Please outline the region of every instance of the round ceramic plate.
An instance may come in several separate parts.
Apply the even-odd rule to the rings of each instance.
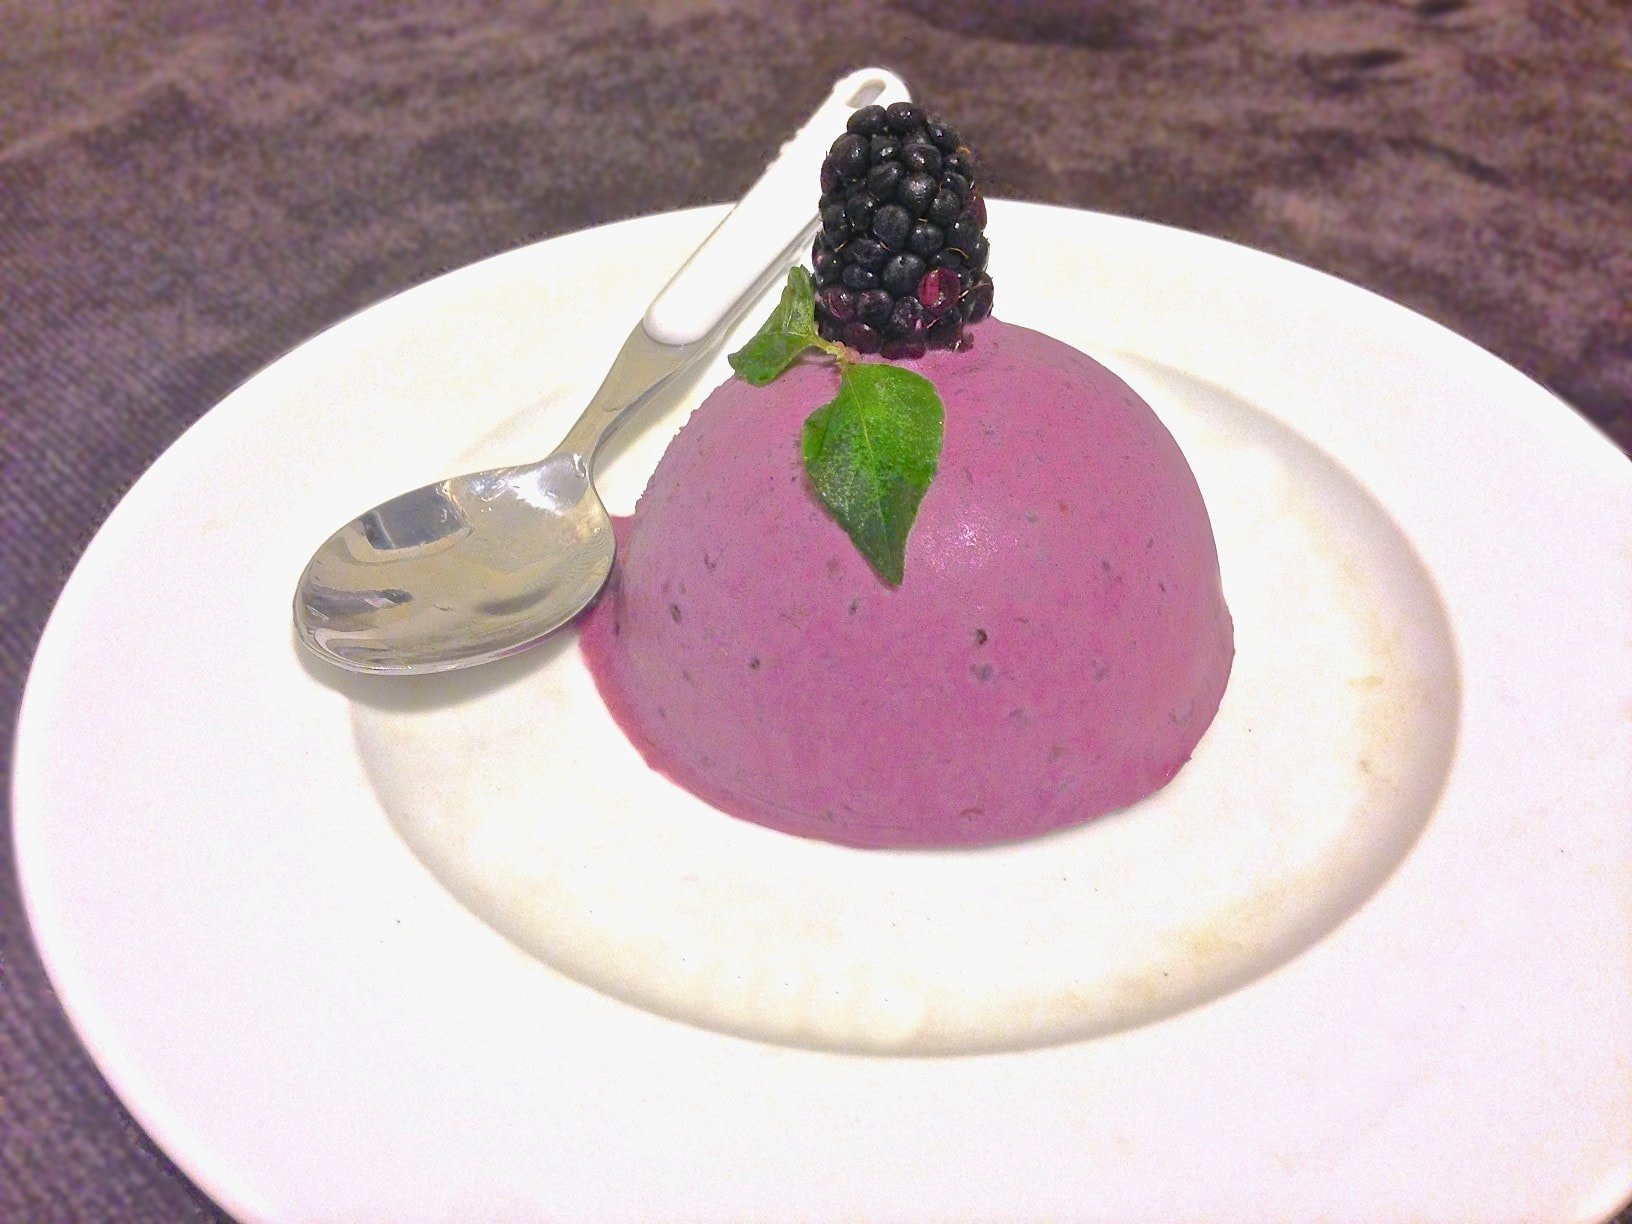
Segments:
[[[718,218],[714,209],[656,217],[539,244],[443,277],[350,319],[283,359],[221,403],[139,482],[92,544],[51,619],[24,698],[15,769],[15,835],[27,905],[54,983],[95,1060],[144,1126],[226,1208],[248,1218],[1599,1218],[1632,1191],[1632,922],[1632,642],[1632,466],[1568,409],[1486,353],[1399,307],[1318,273],[1211,239],[1091,214],[1001,202],[991,211],[1002,317],[1049,332],[1104,360],[1146,396],[1186,450],[1210,507],[1239,641],[1235,673],[1219,716],[1175,784],[1126,812],[1029,843],[964,852],[864,852],[791,838],[723,816],[646,769],[599,703],[569,633],[527,655],[464,674],[395,681],[338,674],[302,656],[288,624],[293,583],[315,543],[359,509],[450,471],[535,458],[553,445],[674,263]],[[602,482],[614,510],[629,508],[674,428],[726,371],[722,361],[649,412],[611,457]]]

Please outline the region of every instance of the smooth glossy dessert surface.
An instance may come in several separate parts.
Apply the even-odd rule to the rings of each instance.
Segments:
[[[612,585],[585,622],[583,649],[609,708],[652,766],[726,812],[795,834],[866,847],[977,845],[1028,837],[1130,805],[1164,785],[1188,759],[1219,707],[1234,650],[1208,513],[1184,455],[1149,407],[1106,367],[1048,336],[992,319],[979,325],[971,352],[934,352],[910,365],[933,381],[946,406],[941,464],[910,536],[902,586],[884,584],[809,489],[798,449],[802,421],[838,387],[831,363],[805,361],[764,389],[733,379],[714,392],[676,436],[627,524]]]

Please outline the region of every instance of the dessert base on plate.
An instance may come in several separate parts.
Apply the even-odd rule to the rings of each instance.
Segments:
[[[1384,510],[1335,462],[1251,404],[1176,370],[1108,354],[1178,438],[1202,486],[1219,545],[1239,653],[1222,709],[1190,763],[1163,790],[1123,811],[1032,840],[973,849],[861,851],[773,832],[718,811],[647,767],[606,710],[575,645],[560,645],[475,698],[402,706],[353,704],[357,751],[382,806],[415,853],[473,913],[554,968],[641,1008],[735,1035],[845,1052],[941,1054],[1036,1047],[1154,1021],[1249,982],[1310,945],[1362,904],[1408,851],[1433,810],[1452,758],[1460,696],[1451,631],[1429,575]],[[671,433],[684,406],[650,427],[653,441]]]

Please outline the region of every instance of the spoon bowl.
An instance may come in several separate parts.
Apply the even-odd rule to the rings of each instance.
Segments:
[[[610,573],[614,555],[613,528],[580,455],[557,453],[534,466],[495,469],[440,481],[397,496],[340,528],[316,553],[302,578],[296,625],[310,645],[355,671],[433,673],[494,660],[527,648],[573,618],[596,595]]]

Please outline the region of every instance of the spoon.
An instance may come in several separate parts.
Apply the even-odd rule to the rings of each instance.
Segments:
[[[651,304],[583,413],[551,455],[532,465],[499,468],[441,480],[383,502],[340,528],[312,555],[293,598],[298,640],[323,659],[351,671],[402,675],[447,671],[500,659],[534,645],[588,605],[608,579],[615,551],[611,521],[594,486],[594,459],[602,443],[652,395],[712,354],[751,304],[786,272],[816,228],[808,202],[817,167],[853,109],[869,103],[887,104],[910,99],[904,83],[886,69],[867,68],[846,76]]]

